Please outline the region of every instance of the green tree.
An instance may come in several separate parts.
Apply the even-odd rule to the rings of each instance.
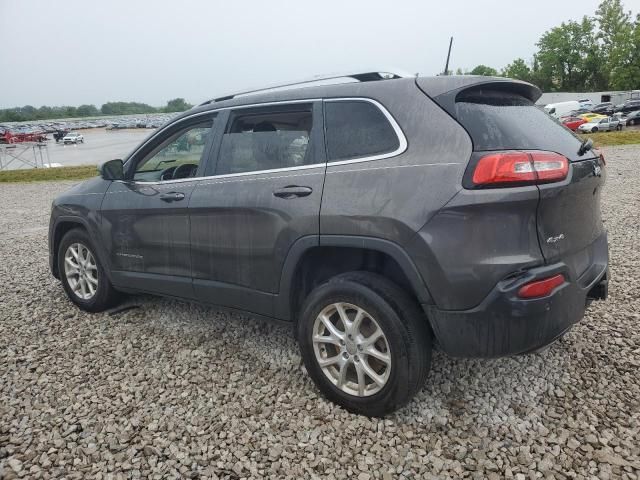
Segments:
[[[629,36],[628,41],[619,46],[614,48],[615,65],[612,66],[610,80],[611,87],[620,90],[640,89],[640,13],[636,18]]]
[[[634,47],[634,40],[638,21],[632,22],[631,12],[625,12],[621,0],[604,0],[599,6],[596,12],[595,18],[599,28],[597,38],[601,43],[603,66],[603,74],[611,88],[621,89],[634,87],[632,79],[635,71],[633,54],[638,62],[637,51]]]
[[[604,0],[599,6],[595,13],[595,17],[599,30],[596,37],[602,42],[602,47],[603,57],[609,61],[614,60],[616,48],[621,44],[628,43],[633,27],[631,19],[631,12],[625,12],[622,5],[621,0]]]
[[[516,58],[513,62],[507,65],[502,71],[502,76],[506,77],[520,80],[530,82],[532,81],[532,70],[522,58]]]
[[[147,104],[135,102],[109,102],[101,106],[101,113],[105,115],[119,115],[140,114],[153,113],[157,112],[157,109]]]
[[[537,44],[539,51],[535,56],[536,66],[536,78],[547,78],[546,85],[547,89],[558,91],[577,91],[602,87],[601,64],[601,54],[595,37],[595,26],[593,20],[585,16],[581,22],[569,21],[544,33]]]
[[[180,112],[185,111],[193,107],[192,105],[186,102],[184,98],[176,98],[168,101],[166,106],[163,110],[166,112]]]
[[[93,105],[82,105],[77,108],[77,115],[81,117],[85,117],[94,116],[100,115],[100,111]]]
[[[470,75],[493,76],[497,76],[498,74],[497,70],[491,67],[487,66],[481,64],[472,69],[469,73]]]
[[[77,109],[76,107],[70,106],[66,106],[68,107],[63,107],[64,109],[64,116],[69,118],[76,117],[78,116]]]

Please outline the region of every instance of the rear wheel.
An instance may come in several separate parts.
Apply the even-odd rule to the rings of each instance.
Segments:
[[[297,336],[305,366],[313,380],[326,397],[352,412],[372,416],[382,416],[402,406],[422,387],[430,366],[432,340],[426,318],[415,301],[396,285],[380,275],[364,272],[354,272],[337,276],[313,290],[304,303],[298,323]]]
[[[86,231],[78,228],[68,231],[62,239],[58,251],[58,270],[64,289],[71,301],[84,311],[97,312],[102,311],[112,306],[117,302],[119,295],[110,282],[96,253],[93,245]]]

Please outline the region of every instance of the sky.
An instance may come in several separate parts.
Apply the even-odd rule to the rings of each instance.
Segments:
[[[480,63],[500,69],[519,56],[530,61],[541,34],[564,21],[594,14],[600,0],[453,0],[441,1],[368,0],[260,1],[170,0],[0,0],[0,108],[22,106],[100,104],[110,101],[141,101],[158,107],[179,96],[194,104],[236,91],[332,73],[398,70],[432,76],[443,70],[450,36],[454,37],[450,68],[471,69]],[[627,10],[640,11],[640,0],[623,0]]]

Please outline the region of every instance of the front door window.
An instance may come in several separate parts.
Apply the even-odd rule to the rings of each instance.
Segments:
[[[205,121],[191,125],[176,132],[154,149],[137,164],[133,177],[136,181],[163,181],[195,177],[212,129],[213,120],[209,119]]]

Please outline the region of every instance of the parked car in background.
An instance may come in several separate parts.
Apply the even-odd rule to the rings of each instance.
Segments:
[[[575,130],[581,125],[588,122],[587,121],[587,120],[583,118],[577,117],[566,117],[564,118],[563,118],[561,123],[568,128],[573,131],[577,131]]]
[[[64,139],[66,135],[70,133],[69,131],[60,129],[59,130],[55,130],[55,132],[53,134],[54,140],[55,138],[56,143],[58,143]]]
[[[593,119],[587,123],[582,124],[578,128],[578,132],[589,132],[594,133],[600,131],[604,131],[621,130],[623,126],[622,121],[616,117],[607,117],[603,119]]]
[[[594,113],[586,113],[584,114],[576,115],[580,118],[582,118],[588,121],[590,121],[598,119],[603,119],[608,117],[605,115]]]
[[[30,142],[35,142],[39,143],[47,141],[46,133],[37,129],[29,127],[14,128],[8,127],[0,127],[0,143],[6,144],[10,144]]]
[[[629,100],[618,106],[613,110],[616,112],[621,112],[625,113],[637,110],[640,110],[640,100]]]
[[[550,115],[559,118],[568,114],[573,111],[578,110],[582,107],[578,101],[566,101],[557,103],[547,104],[543,109]]]
[[[426,381],[435,341],[446,354],[467,357],[494,357],[532,352],[558,339],[583,317],[588,301],[607,297],[608,259],[607,234],[601,219],[600,196],[607,172],[601,155],[535,106],[541,90],[525,82],[485,77],[417,77],[365,72],[331,85],[296,85],[228,95],[204,103],[158,129],[124,160],[113,160],[100,166],[100,176],[79,184],[53,201],[49,230],[50,266],[71,301],[84,310],[98,313],[116,304],[119,291],[152,293],[234,308],[291,322],[308,373],[325,396],[352,412],[373,416],[384,415],[407,403]]]
[[[580,115],[590,113],[590,110],[586,108],[579,108],[581,109],[573,110],[571,111],[566,114],[561,116],[561,120],[565,118],[574,117],[576,117]]]
[[[62,140],[63,144],[67,144],[71,143],[75,144],[80,143],[84,143],[84,138],[82,134],[75,132],[71,132],[67,134],[62,138]]]
[[[607,116],[611,116],[614,112],[614,104],[611,102],[605,102],[597,104],[591,108],[591,112],[596,113],[602,114]]]
[[[636,110],[631,112],[630,112],[625,116],[621,118],[621,121],[627,126],[636,125],[640,125],[640,110]]]
[[[581,99],[577,101],[579,102],[579,103],[582,108],[590,108],[594,106],[594,104],[592,100],[588,99]]]

